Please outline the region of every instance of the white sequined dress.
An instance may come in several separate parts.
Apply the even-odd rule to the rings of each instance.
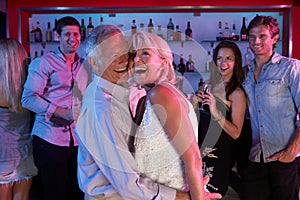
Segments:
[[[144,175],[159,183],[179,190],[188,191],[188,186],[185,179],[183,163],[179,155],[171,144],[168,136],[165,132],[159,120],[154,112],[153,108],[148,98],[146,104],[146,109],[141,124],[137,130],[135,142],[135,158],[137,162],[139,171]],[[192,106],[188,100],[189,108],[189,117],[192,123],[192,124],[196,138],[197,138],[197,127],[198,125],[196,116]],[[178,92],[178,95],[183,95],[183,94]],[[170,85],[169,87],[174,87]]]

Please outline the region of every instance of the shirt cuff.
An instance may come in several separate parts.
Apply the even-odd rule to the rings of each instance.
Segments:
[[[152,199],[159,200],[175,200],[176,196],[176,190],[172,188],[159,184],[159,190],[157,195]]]
[[[53,115],[57,107],[58,106],[52,105],[54,104],[49,104],[49,106],[46,112],[45,118],[47,122],[48,121],[49,121]]]
[[[296,119],[296,123],[295,124],[296,126],[300,126],[300,114],[297,114]]]

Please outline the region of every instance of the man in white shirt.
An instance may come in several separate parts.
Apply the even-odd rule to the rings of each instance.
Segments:
[[[128,78],[128,45],[121,31],[118,27],[111,25],[102,25],[95,28],[86,40],[86,47],[87,59],[92,68],[95,73],[93,81],[88,87],[85,92],[81,110],[77,123],[76,128],[79,143],[78,158],[78,178],[80,187],[85,193],[85,199],[111,199],[115,200],[122,199],[148,199],[163,199],[167,200],[178,199],[189,199],[189,194],[185,192],[175,190],[158,184],[146,177],[141,177],[137,170],[136,163],[131,153],[129,152],[127,143],[132,124],[132,120],[129,108],[129,91],[126,86]]]

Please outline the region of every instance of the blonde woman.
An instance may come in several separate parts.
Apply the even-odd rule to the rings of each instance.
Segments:
[[[1,39],[0,42],[0,119],[0,199],[11,200],[25,200],[29,199],[29,193],[33,176],[37,175],[37,170],[33,162],[31,136],[30,137],[31,123],[31,116],[30,112],[22,108],[21,103],[21,96],[26,76],[28,63],[27,62],[27,53],[21,44],[16,39]]]
[[[146,90],[146,107],[141,124],[137,129],[134,145],[134,155],[138,165],[139,171],[144,175],[159,183],[178,190],[189,191],[193,200],[199,200],[208,199],[213,196],[219,198],[220,194],[211,194],[204,191],[204,184],[202,172],[202,162],[196,138],[197,132],[197,119],[192,106],[188,101],[183,93],[175,86],[176,78],[172,64],[173,59],[171,50],[166,42],[155,34],[143,32],[139,32],[133,36],[132,45],[132,49],[136,51],[136,55],[134,59],[134,68],[133,81]]]

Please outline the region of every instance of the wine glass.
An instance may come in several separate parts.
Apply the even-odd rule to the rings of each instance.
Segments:
[[[203,87],[199,90],[203,92],[202,96],[203,95],[206,94],[208,91],[208,86],[205,82],[203,86]],[[200,108],[201,111],[205,111],[204,107],[203,106],[203,102],[204,98],[202,98],[202,102]]]

